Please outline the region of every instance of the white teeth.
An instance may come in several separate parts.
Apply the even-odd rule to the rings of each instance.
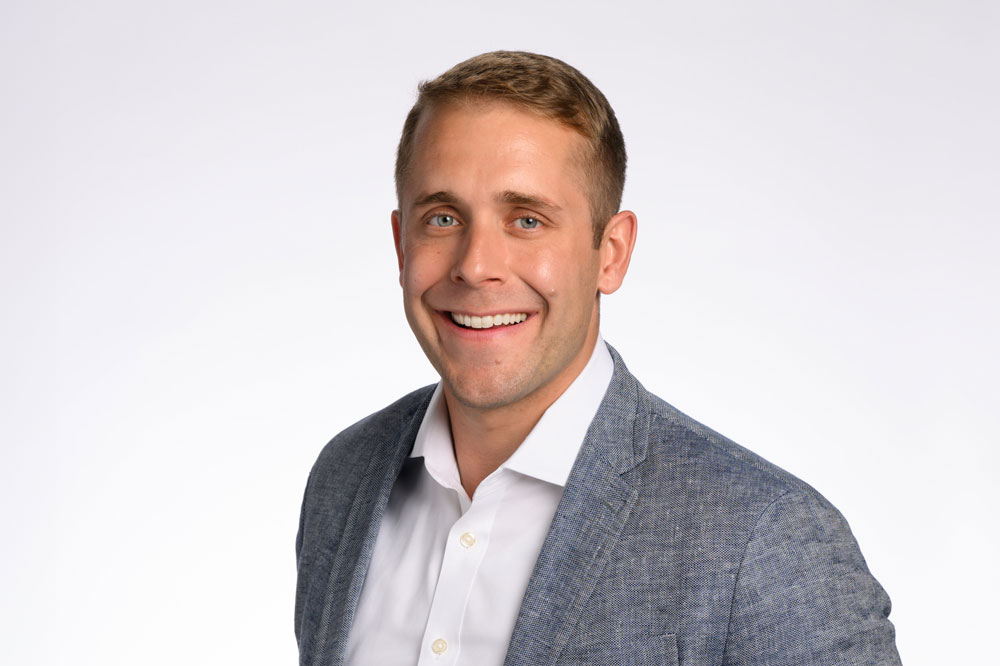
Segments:
[[[473,316],[456,313],[451,313],[452,319],[458,324],[467,327],[479,329],[484,329],[496,326],[517,324],[527,319],[527,313],[518,313],[514,314],[508,313],[492,315],[478,316]]]

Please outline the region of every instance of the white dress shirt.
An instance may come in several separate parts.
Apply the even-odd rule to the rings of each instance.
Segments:
[[[411,454],[393,488],[381,525],[347,643],[346,662],[349,666],[502,665],[527,584],[580,447],[610,383],[614,363],[600,336],[587,366],[559,398],[551,405],[513,455],[479,484],[471,500],[461,484],[452,441],[446,403],[439,383],[430,401]]]

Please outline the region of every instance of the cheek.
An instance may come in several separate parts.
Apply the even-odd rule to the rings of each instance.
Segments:
[[[520,276],[532,289],[547,299],[564,299],[589,298],[596,290],[597,262],[592,253],[574,252],[569,249],[547,249],[522,258]]]
[[[435,248],[418,247],[409,250],[401,275],[401,280],[404,291],[408,297],[418,296],[448,275],[449,267],[445,252]]]
[[[548,252],[538,252],[520,259],[519,277],[536,292],[547,299],[557,297],[563,290],[559,283],[565,273],[565,266],[561,266],[559,259]]]

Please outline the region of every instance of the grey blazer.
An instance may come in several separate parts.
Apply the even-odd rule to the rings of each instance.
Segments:
[[[870,573],[845,520],[816,490],[789,474],[684,415],[641,387],[612,348],[615,369],[611,384],[584,441],[529,582],[507,652],[505,665],[763,665],[771,666],[899,664],[887,595]],[[326,446],[312,470],[305,493],[297,542],[298,577],[295,624],[302,666],[342,665],[346,640],[392,485],[411,449],[433,387],[414,392],[345,430]]]

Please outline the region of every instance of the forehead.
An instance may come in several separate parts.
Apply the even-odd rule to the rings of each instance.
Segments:
[[[584,195],[583,166],[588,147],[586,139],[570,127],[534,112],[503,102],[460,101],[430,107],[423,112],[415,130],[412,156],[403,189],[403,200],[411,200],[427,190],[463,187],[470,189],[503,189],[515,191],[546,189],[552,194]]]

